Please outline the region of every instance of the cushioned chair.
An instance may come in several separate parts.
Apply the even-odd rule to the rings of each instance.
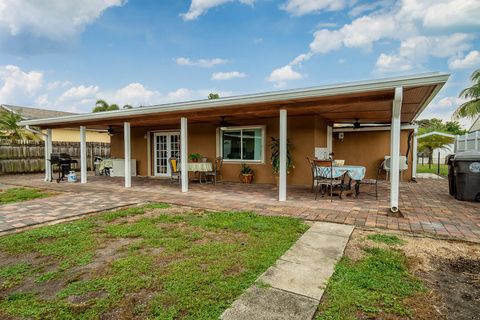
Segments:
[[[169,158],[169,160],[168,160],[171,172],[171,180],[172,184],[174,182],[180,183],[181,179],[181,173],[179,169],[179,163],[177,159],[175,158]]]

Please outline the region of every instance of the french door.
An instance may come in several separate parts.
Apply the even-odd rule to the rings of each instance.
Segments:
[[[154,134],[154,176],[171,176],[171,169],[168,161],[171,157],[175,158],[180,159],[180,134],[177,132],[160,132]]]

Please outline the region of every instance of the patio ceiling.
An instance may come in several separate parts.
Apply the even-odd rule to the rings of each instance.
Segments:
[[[404,87],[401,115],[401,122],[408,123],[412,121],[417,117],[448,79],[448,75],[435,73],[426,75],[387,79],[374,81],[287,91],[250,95],[213,100],[197,101],[146,107],[95,114],[90,114],[22,122],[22,124],[34,125],[44,128],[53,128],[77,125],[82,125],[92,128],[100,128],[104,129],[110,126],[122,126],[125,121],[130,122],[132,127],[178,124],[180,117],[187,117],[189,122],[211,122],[218,123],[223,115],[229,121],[240,119],[278,117],[279,110],[286,109],[289,116],[302,115],[318,115],[333,123],[350,123],[357,119],[361,122],[368,123],[390,123],[392,115],[392,105],[395,87],[400,86]]]

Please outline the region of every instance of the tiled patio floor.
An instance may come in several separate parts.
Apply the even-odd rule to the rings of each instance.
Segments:
[[[400,208],[405,217],[401,218],[387,216],[389,191],[387,183],[382,181],[379,186],[379,200],[362,192],[357,199],[348,198],[341,200],[335,197],[332,203],[329,198],[320,198],[316,202],[308,187],[288,187],[288,201],[283,203],[276,201],[278,192],[273,185],[244,185],[235,183],[205,184],[191,183],[189,192],[185,194],[180,192],[178,185],[160,179],[133,177],[132,188],[128,190],[123,187],[123,178],[89,177],[88,184],[48,183],[42,181],[42,175],[0,176],[0,183],[13,184],[51,189],[67,193],[56,197],[0,206],[0,230],[5,229],[1,225],[27,224],[32,219],[39,222],[101,210],[128,204],[149,201],[159,201],[219,210],[251,210],[261,214],[294,216],[310,220],[335,222],[368,227],[375,227],[458,238],[480,242],[480,203],[462,202],[454,199],[448,195],[448,188],[446,180],[432,180],[422,179],[415,183],[402,182],[400,193]]]

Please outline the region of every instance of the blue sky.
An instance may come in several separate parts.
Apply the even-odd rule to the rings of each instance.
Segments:
[[[375,1],[347,0],[187,0],[142,1],[102,0],[64,1],[0,0],[0,103],[24,105],[78,112],[89,112],[97,99],[102,98],[111,103],[145,105],[205,98],[213,90],[223,96],[310,86],[434,71],[448,72],[452,75],[447,85],[422,116],[449,119],[453,110],[461,101],[458,97],[459,91],[469,84],[468,77],[474,69],[480,67],[480,20],[476,15],[480,10],[480,0]]]

